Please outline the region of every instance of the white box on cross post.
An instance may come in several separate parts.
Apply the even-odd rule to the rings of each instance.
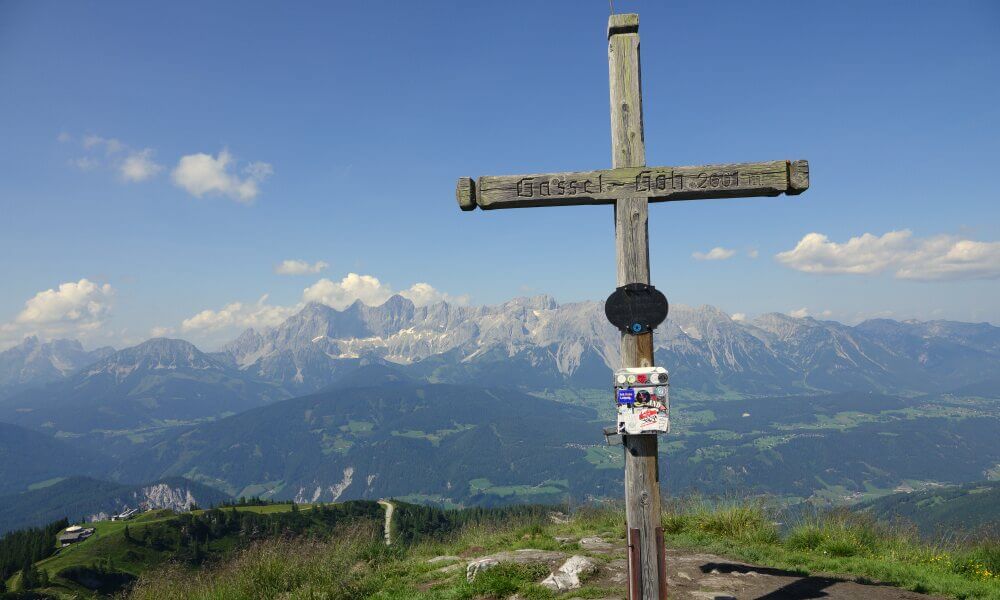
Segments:
[[[615,399],[617,407],[617,430],[620,435],[637,435],[642,434],[653,435],[670,432],[669,415],[669,374],[664,367],[619,368],[614,374]]]

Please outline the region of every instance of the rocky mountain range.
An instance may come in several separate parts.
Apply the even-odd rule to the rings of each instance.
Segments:
[[[157,338],[119,351],[97,350],[91,362],[73,371],[67,357],[88,360],[78,343],[30,340],[0,355],[7,385],[31,385],[26,373],[39,372],[39,384],[0,399],[0,494],[41,492],[68,477],[87,476],[128,484],[180,476],[232,495],[258,495],[303,501],[408,496],[421,501],[479,504],[606,495],[620,484],[620,455],[603,447],[603,397],[618,359],[619,334],[606,322],[600,302],[561,304],[546,296],[516,299],[496,306],[416,305],[397,295],[378,307],[356,303],[342,310],[311,303],[274,329],[248,330],[216,352],[205,353],[186,341]],[[902,481],[959,483],[981,479],[1000,467],[995,438],[1000,392],[1000,329],[989,324],[872,320],[854,326],[773,313],[750,320],[735,319],[717,308],[676,306],[655,337],[657,362],[670,368],[677,409],[676,430],[663,449],[673,461],[665,480],[672,489],[721,493],[734,489],[835,503],[868,490],[892,490]]]
[[[495,306],[458,306],[444,302],[421,307],[398,295],[376,307],[357,302],[343,310],[311,303],[277,327],[261,331],[250,329],[215,353],[204,353],[183,340],[154,339],[117,353],[106,347],[86,353],[78,342],[61,340],[44,344],[33,338],[0,354],[0,389],[8,389],[6,401],[0,394],[0,420],[38,427],[47,424],[57,430],[78,432],[91,425],[106,429],[231,414],[278,399],[319,391],[367,364],[387,364],[414,379],[434,382],[513,387],[528,391],[606,387],[609,370],[618,363],[619,334],[605,319],[601,302],[559,304],[549,296],[519,298]],[[675,392],[703,394],[774,395],[862,390],[908,394],[933,393],[995,380],[1000,360],[1000,328],[984,323],[869,320],[855,326],[772,313],[749,320],[736,320],[717,308],[676,305],[655,336],[657,363],[669,367]]]
[[[529,388],[604,387],[609,369],[618,363],[619,334],[605,319],[601,302],[559,304],[547,296],[515,299],[500,305],[467,307],[440,303],[419,308],[403,297],[394,296],[381,306],[370,307],[358,302],[342,311],[312,303],[276,328],[261,332],[249,329],[215,356],[260,380],[277,382],[295,393],[319,390],[362,362],[382,361],[407,367],[410,373],[433,380],[461,383],[473,382]],[[739,322],[714,306],[691,307],[675,306],[655,337],[657,361],[672,370],[674,386],[707,393],[775,394],[858,389],[912,393],[940,391],[986,378],[1000,363],[1000,329],[989,324],[872,320],[853,326],[774,313]]]
[[[180,423],[232,414],[279,399],[290,396],[276,384],[259,381],[205,353],[186,341],[154,338],[136,346],[115,352],[63,379],[44,386],[25,390],[0,401],[0,420],[65,435],[102,431],[126,430]]]
[[[21,344],[0,353],[0,399],[30,386],[35,386],[63,379],[87,365],[102,359],[113,353],[114,349],[109,346],[86,351],[78,340],[55,340],[48,342],[41,342],[36,336],[25,338]]]

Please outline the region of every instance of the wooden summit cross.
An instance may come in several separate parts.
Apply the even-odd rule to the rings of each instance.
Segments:
[[[645,167],[645,157],[640,79],[640,60],[637,13],[611,15],[608,26],[610,91],[613,169],[607,170],[508,176],[485,176],[478,179],[460,178],[455,192],[461,210],[534,207],[603,204],[614,204],[618,285],[649,283],[648,231],[648,202],[662,201],[788,195],[798,195],[809,187],[809,168],[806,160],[676,167]],[[666,582],[663,558],[657,443],[656,435],[624,435],[625,454],[625,495],[629,550],[629,600],[661,600],[666,598]],[[653,367],[653,341],[651,332],[634,335],[622,333],[621,354],[623,367]]]

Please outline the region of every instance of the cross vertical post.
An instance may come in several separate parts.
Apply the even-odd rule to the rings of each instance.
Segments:
[[[650,202],[801,195],[809,188],[809,163],[805,160],[776,160],[752,163],[647,167],[645,158],[638,23],[637,14],[619,14],[609,17],[608,32],[612,166],[611,170],[598,170],[458,178],[455,197],[462,211],[614,204],[618,290],[630,284],[649,285],[648,208]],[[625,492],[630,600],[667,600],[666,573],[661,516],[657,436],[646,431],[641,434],[622,434],[625,457]],[[633,323],[640,327],[622,333],[620,348],[622,368],[652,368],[654,363],[652,324]],[[613,325],[621,326],[606,312]],[[663,317],[668,308],[663,298]]]
[[[660,525],[660,492],[658,462],[658,438],[654,435],[626,435],[622,437],[625,456],[625,490],[626,526],[628,531],[638,530],[638,539],[629,541],[638,552],[637,561],[630,561],[630,568],[637,564],[639,571],[628,580],[638,583],[639,590],[630,589],[630,600],[659,600],[666,597],[666,590],[658,589],[667,582],[659,582],[658,558],[664,549],[658,547],[656,530]],[[612,168],[645,167],[645,157],[641,86],[640,53],[637,14],[619,14],[609,17],[608,40],[612,158]],[[615,204],[615,232],[618,287],[633,283],[650,284],[648,241],[648,199],[644,195],[620,198]],[[653,333],[649,332],[638,335],[621,333],[621,367],[653,367]]]

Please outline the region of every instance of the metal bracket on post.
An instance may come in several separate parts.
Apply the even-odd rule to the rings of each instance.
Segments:
[[[607,445],[611,446],[622,445],[623,441],[622,435],[618,431],[616,427],[603,427],[603,433],[605,437]]]
[[[665,550],[664,533],[662,527],[655,527],[657,550],[658,584],[659,596],[659,600],[667,600],[667,586],[666,563]]]
[[[627,530],[628,568],[628,585],[627,596],[628,600],[641,600],[642,594],[640,579],[640,533],[638,528],[631,528]]]

